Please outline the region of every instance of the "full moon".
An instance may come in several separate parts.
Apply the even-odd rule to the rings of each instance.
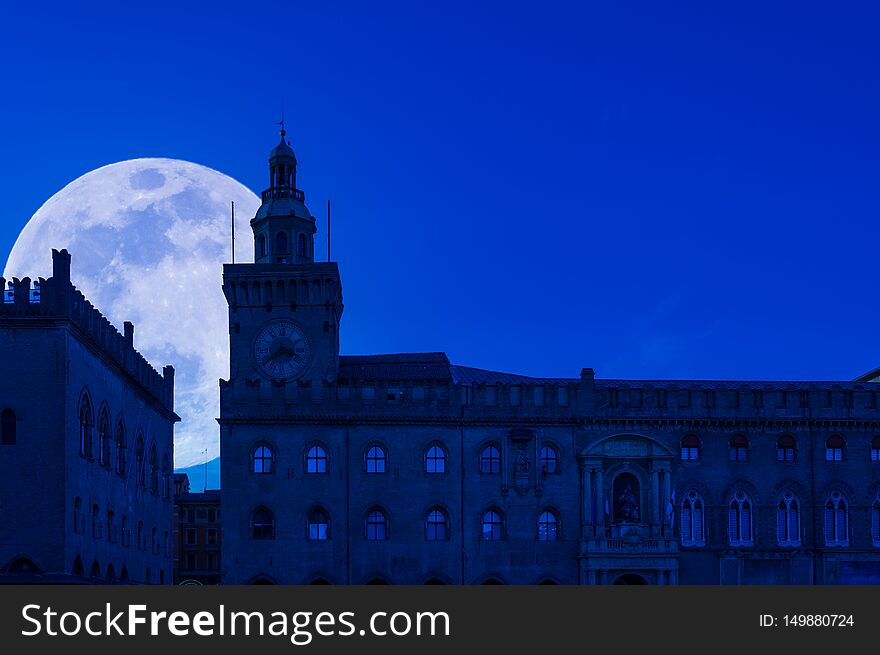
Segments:
[[[182,419],[175,427],[175,466],[188,466],[203,460],[207,448],[210,459],[219,455],[219,432],[215,419],[219,414],[219,379],[228,377],[229,354],[227,307],[221,288],[223,263],[231,261],[231,202],[235,203],[236,262],[253,262],[253,236],[249,224],[261,200],[245,186],[218,171],[186,161],[161,158],[143,158],[111,164],[85,174],[54,194],[33,216],[19,235],[6,263],[4,277],[51,277],[51,248],[66,248],[72,255],[71,281],[120,330],[127,319],[135,324],[135,346],[159,372],[165,363],[175,366],[175,410]]]

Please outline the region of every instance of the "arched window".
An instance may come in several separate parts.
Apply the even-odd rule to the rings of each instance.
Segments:
[[[91,403],[87,393],[83,393],[80,401],[79,412],[80,449],[80,454],[86,457],[92,457],[92,439],[93,419]]]
[[[801,542],[800,531],[800,509],[797,496],[791,491],[784,492],[777,505],[777,516],[776,527],[778,544],[781,546],[799,546]]]
[[[115,543],[117,539],[115,515],[112,510],[108,510],[107,515],[107,538],[110,543]]]
[[[306,256],[306,238],[304,234],[299,234],[297,241],[297,254],[300,256]]]
[[[538,541],[556,541],[558,537],[558,520],[556,514],[552,511],[548,510],[541,513],[538,518]]]
[[[848,507],[846,497],[838,491],[833,491],[827,500],[825,506],[825,541],[827,546],[839,546],[848,544]]]
[[[169,501],[172,497],[173,493],[172,489],[173,477],[170,465],[170,459],[167,451],[164,451],[162,458],[162,480],[163,498]]]
[[[326,452],[322,446],[318,445],[314,445],[309,448],[306,457],[306,473],[322,474],[327,472],[328,464],[328,460]]]
[[[558,473],[558,464],[559,460],[557,450],[553,447],[548,445],[544,445],[541,450],[540,457],[541,469],[544,474],[554,474]]]
[[[159,554],[160,550],[158,534],[158,530],[156,526],[153,526],[151,532],[151,552],[154,554]]]
[[[695,461],[699,460],[700,454],[700,439],[695,435],[686,435],[681,442],[681,461]]]
[[[84,566],[80,557],[78,555],[74,560],[71,571],[72,575],[77,576],[84,576]]]
[[[0,444],[5,445],[16,445],[16,416],[14,411],[10,408],[5,408],[0,415]]]
[[[325,540],[329,539],[329,516],[325,510],[319,508],[311,511],[308,516],[307,525],[307,539],[312,540]]]
[[[98,442],[99,460],[102,465],[107,466],[111,465],[110,455],[111,449],[110,418],[105,406],[101,411],[98,423]]]
[[[154,441],[151,446],[149,457],[150,473],[150,493],[155,496],[158,496],[159,490],[159,465],[156,445]]]
[[[144,444],[143,435],[139,433],[136,443],[135,451],[136,457],[135,466],[136,464],[136,479],[138,487],[145,487],[145,471],[144,452],[145,448]]]
[[[146,539],[144,531],[144,525],[142,521],[139,521],[137,525],[137,546],[138,550],[146,550]]]
[[[117,473],[121,476],[125,476],[127,473],[127,448],[125,436],[125,427],[121,418],[117,421],[116,428],[116,463]]]
[[[100,507],[96,504],[92,506],[91,518],[92,534],[93,539],[100,539],[102,536],[102,525],[100,519]]]
[[[448,521],[445,512],[439,508],[432,508],[427,514],[425,522],[425,538],[429,541],[444,541],[449,538]]]
[[[253,465],[252,469],[254,474],[270,474],[274,472],[274,454],[270,447],[266,444],[258,444],[253,452],[252,459]]]
[[[366,473],[386,473],[386,454],[384,449],[379,445],[371,445],[367,451],[366,456]]]
[[[288,240],[287,233],[283,231],[279,231],[276,235],[275,254],[277,256],[282,256],[288,254]]]
[[[426,472],[430,474],[441,474],[446,472],[446,459],[447,459],[445,450],[440,445],[431,445],[426,452],[425,461]]]
[[[683,499],[681,508],[680,527],[681,542],[683,546],[701,546],[705,545],[704,505],[703,498],[694,490],[690,490]]]
[[[876,547],[880,546],[880,494],[878,494],[873,501],[871,509],[871,533],[872,545]]]
[[[502,531],[503,525],[500,513],[494,510],[490,510],[483,514],[481,523],[482,527],[482,540],[487,541],[498,541],[502,539]]]
[[[729,457],[730,461],[747,461],[748,457],[749,446],[748,441],[745,435],[734,435],[729,442]]]
[[[784,462],[792,462],[795,460],[796,448],[796,443],[794,437],[790,435],[780,435],[777,440],[777,461]]]
[[[480,472],[487,474],[496,474],[500,473],[501,467],[501,458],[499,449],[495,445],[491,444],[483,448],[480,458]]]
[[[273,539],[275,530],[274,516],[270,510],[264,507],[261,507],[253,512],[251,523],[253,539]]]
[[[94,560],[90,570],[90,578],[95,579],[99,579],[101,576],[101,571],[100,566],[97,560]]]
[[[75,533],[82,533],[85,529],[81,498],[77,496],[74,501],[73,528]]]
[[[375,508],[368,513],[366,521],[366,540],[383,541],[387,539],[387,518],[383,511],[379,508]]]
[[[752,504],[750,499],[746,493],[742,491],[737,491],[730,503],[729,510],[729,537],[730,545],[735,546],[753,545],[752,512]]]
[[[880,462],[880,436],[875,436],[871,442],[871,462]]]
[[[264,235],[260,235],[258,239],[258,245],[259,257],[263,258],[267,256],[267,247],[266,238]]]
[[[845,457],[845,442],[842,436],[838,435],[835,435],[828,438],[826,442],[826,461],[843,461]]]
[[[130,535],[128,525],[128,521],[127,516],[123,515],[121,522],[121,539],[123,547],[130,547]]]

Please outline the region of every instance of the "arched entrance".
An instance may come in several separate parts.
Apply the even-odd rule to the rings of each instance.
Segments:
[[[614,581],[613,585],[646,585],[649,583],[642,576],[633,573],[629,573],[620,576]]]

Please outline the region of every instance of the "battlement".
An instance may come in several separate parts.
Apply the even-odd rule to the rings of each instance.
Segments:
[[[0,288],[3,292],[0,304],[0,319],[45,319],[66,320],[77,326],[94,346],[135,379],[135,381],[167,409],[173,412],[174,384],[174,367],[165,365],[160,375],[133,346],[134,325],[128,321],[124,323],[122,335],[117,329],[70,281],[71,257],[67,250],[53,250],[53,276],[47,279],[41,278],[34,282],[29,278],[7,280],[0,276]]]

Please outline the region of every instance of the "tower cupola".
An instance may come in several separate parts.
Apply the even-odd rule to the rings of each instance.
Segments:
[[[262,203],[251,223],[254,234],[255,254],[254,263],[290,264],[290,263],[314,263],[314,235],[316,231],[315,219],[308,210],[304,201],[304,192],[296,188],[296,175],[297,161],[293,150],[286,138],[286,133],[282,122],[280,143],[270,151],[269,158],[270,186],[261,193]]]

